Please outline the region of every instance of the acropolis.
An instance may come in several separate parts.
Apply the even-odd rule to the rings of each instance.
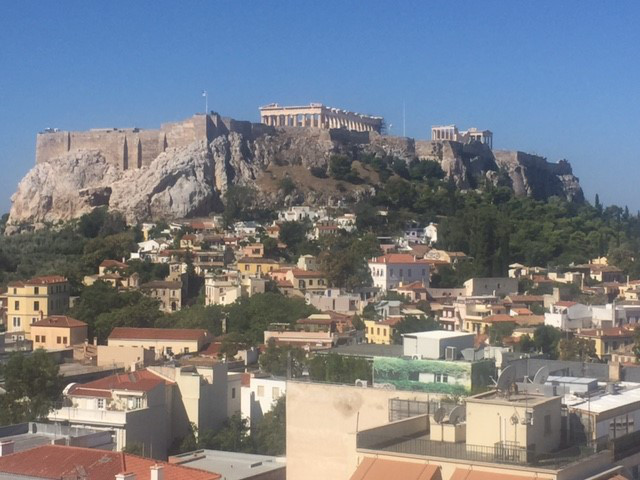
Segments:
[[[284,106],[274,103],[260,108],[261,122],[267,125],[277,127],[291,126],[296,127],[314,127],[324,129],[334,129],[343,128],[349,130],[364,132],[371,131],[381,133],[383,122],[383,117],[365,115],[344,110],[325,106],[319,103],[312,103],[307,106]]]
[[[490,148],[492,148],[493,133],[489,130],[479,130],[476,128],[471,128],[465,131],[459,131],[456,125],[449,125],[445,126],[433,126],[431,129],[431,141],[453,141],[463,143],[465,144],[478,141],[483,144],[487,145]]]

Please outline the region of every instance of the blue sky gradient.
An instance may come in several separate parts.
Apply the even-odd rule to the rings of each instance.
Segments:
[[[35,133],[50,126],[70,130],[112,126],[154,128],[163,122],[179,120],[204,109],[202,89],[209,91],[209,107],[224,115],[258,121],[258,106],[269,103],[304,104],[312,101],[384,117],[396,135],[402,133],[402,104],[406,104],[406,134],[418,138],[428,138],[430,125],[455,123],[462,128],[474,126],[493,130],[495,149],[517,149],[546,156],[550,160],[569,159],[589,200],[598,192],[604,204],[628,205],[634,211],[640,209],[638,194],[640,149],[640,2],[550,1],[417,2],[295,1],[79,1],[0,0],[0,211],[7,211],[18,182],[34,164]]]

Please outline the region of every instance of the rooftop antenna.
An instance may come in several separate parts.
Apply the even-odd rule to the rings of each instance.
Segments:
[[[501,393],[506,396],[508,395],[512,386],[515,382],[516,371],[514,365],[509,365],[503,369],[496,383],[496,388],[500,394]]]
[[[209,114],[208,113],[208,92],[205,90],[203,90],[202,93],[202,95],[205,99],[205,115]]]
[[[548,366],[543,366],[539,368],[535,374],[533,379],[533,383],[541,385],[545,384],[549,376],[549,370]]]

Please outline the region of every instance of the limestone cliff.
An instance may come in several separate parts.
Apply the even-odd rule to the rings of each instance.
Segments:
[[[167,149],[147,164],[125,170],[107,159],[101,149],[79,149],[66,152],[40,162],[24,177],[13,197],[7,232],[15,231],[23,226],[58,222],[76,218],[96,207],[105,206],[122,212],[130,223],[153,219],[167,219],[209,214],[222,209],[222,199],[229,185],[249,184],[258,188],[260,200],[270,205],[304,202],[311,203],[332,203],[338,201],[354,201],[373,192],[378,182],[377,175],[369,171],[363,172],[364,184],[353,185],[311,175],[310,170],[326,171],[331,155],[340,154],[355,158],[364,153],[381,156],[390,155],[409,161],[416,158],[437,160],[460,189],[476,188],[482,181],[509,185],[517,194],[542,198],[557,195],[573,201],[583,201],[582,191],[567,162],[549,163],[543,158],[518,152],[493,152],[481,144],[464,145],[454,142],[415,141],[409,138],[383,136],[370,132],[355,132],[288,127],[259,129],[245,122],[242,127],[221,132],[210,141],[196,141],[188,145]],[[283,176],[290,177],[297,188],[285,196],[278,187]]]

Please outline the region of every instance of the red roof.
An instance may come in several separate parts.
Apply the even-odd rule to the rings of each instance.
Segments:
[[[101,261],[100,267],[107,268],[127,268],[128,266],[127,264],[116,260],[107,259],[102,262]]]
[[[53,315],[45,318],[31,325],[34,326],[49,327],[72,328],[87,327],[86,323],[73,318],[68,316],[60,315]]]
[[[181,329],[149,328],[115,327],[109,336],[109,340],[114,339],[147,340],[198,340],[205,339],[210,336],[209,332],[204,329]]]
[[[25,281],[17,281],[9,283],[9,286],[20,287],[27,285],[42,285],[60,283],[65,283],[68,281],[65,277],[57,275],[51,275],[49,276],[45,276],[35,277]]]
[[[323,273],[318,271],[309,271],[296,268],[294,268],[290,270],[295,278],[323,278]]]
[[[633,337],[635,334],[635,330],[631,329],[616,327],[611,327],[607,328],[593,329],[588,329],[582,330],[577,334],[578,336],[593,337]]]
[[[372,258],[369,263],[401,264],[414,263],[430,263],[422,259],[416,259],[415,255],[408,254],[390,253],[385,255],[377,257]]]
[[[442,480],[441,467],[437,465],[418,462],[414,462],[390,460],[377,458],[365,457],[349,480],[384,480],[391,479],[416,480]]]
[[[0,472],[13,475],[27,476],[48,479],[75,478],[81,474],[92,480],[113,480],[118,473],[135,473],[137,480],[149,480],[151,476],[150,470],[152,466],[157,465],[164,467],[164,480],[215,480],[220,479],[221,475],[193,468],[172,464],[125,453],[93,449],[55,445],[45,445],[0,457]]]
[[[555,303],[555,306],[564,307],[571,307],[578,304],[577,302],[569,301],[559,301]]]
[[[168,382],[147,369],[129,373],[116,374],[83,384],[76,385],[70,389],[69,395],[74,396],[103,397],[111,397],[110,392],[114,390],[124,390],[140,392],[148,392],[160,385]]]

